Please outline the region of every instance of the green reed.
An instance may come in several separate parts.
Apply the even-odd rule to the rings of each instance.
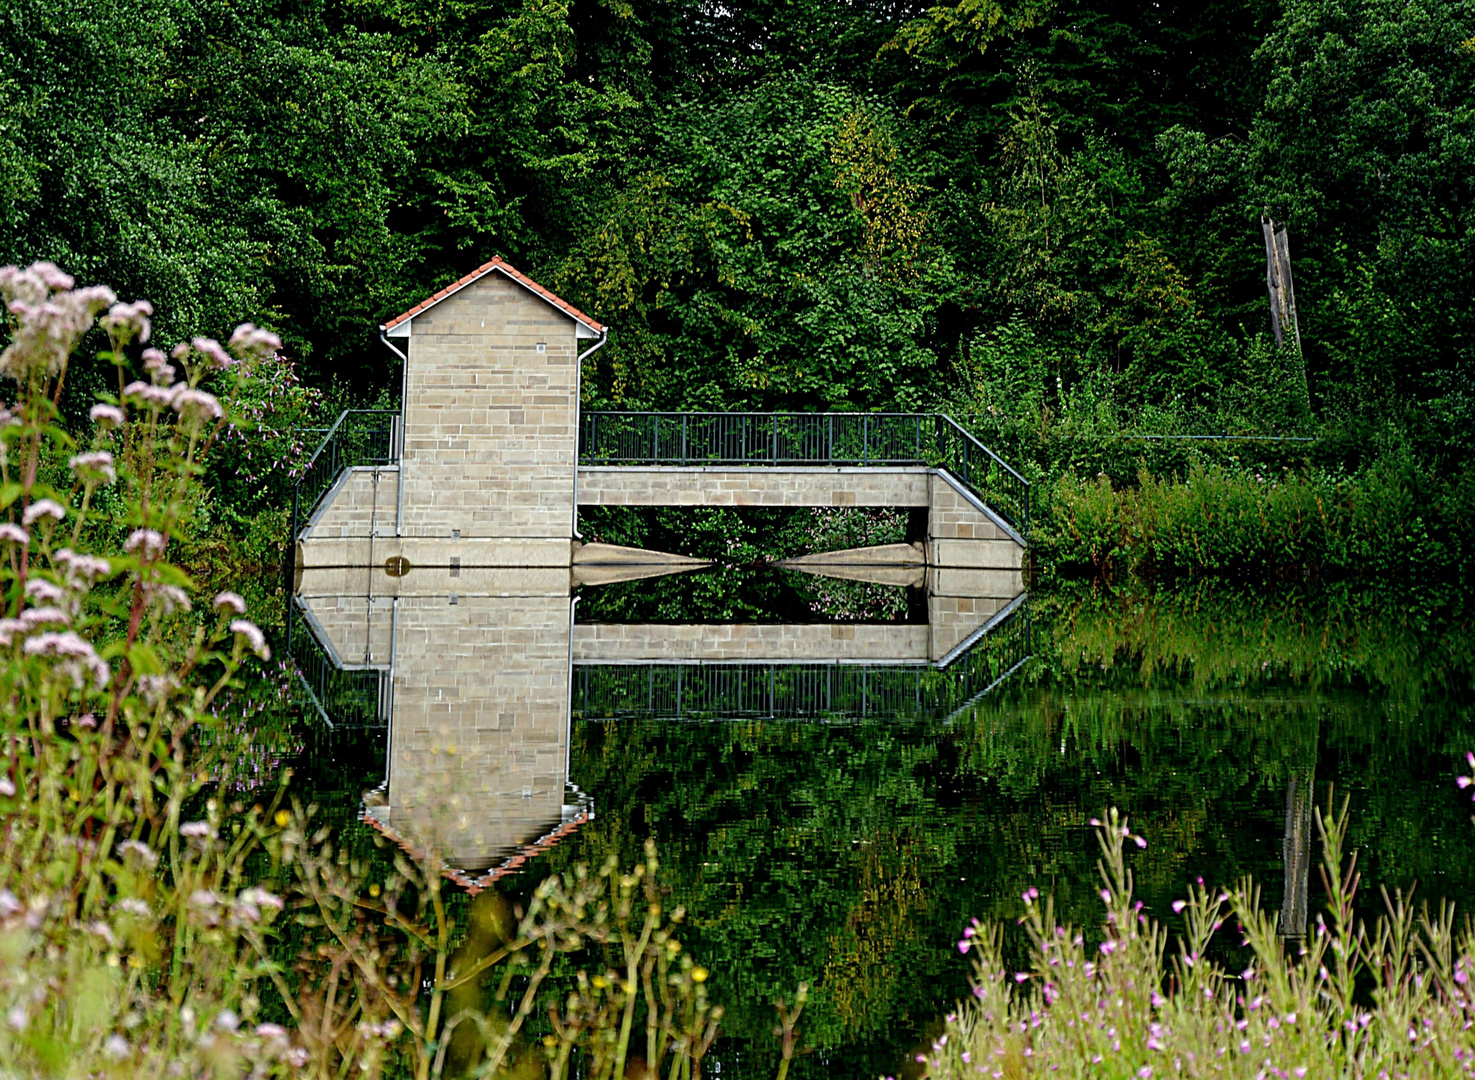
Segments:
[[[1107,574],[1133,572],[1162,576],[1239,574],[1257,577],[1303,577],[1307,575],[1404,578],[1419,574],[1461,573],[1471,554],[1463,523],[1475,508],[1475,474],[1437,480],[1398,455],[1392,455],[1351,476],[1318,469],[1272,473],[1196,462],[1182,478],[1141,473],[1135,485],[1117,486],[1104,476],[1086,480],[1071,472],[1041,492],[1041,524],[1035,533],[1040,563],[1064,569],[1074,567]]]
[[[973,923],[957,946],[972,958],[972,996],[947,1018],[944,1030],[918,1060],[932,1078],[1053,1076],[1086,1077],[1220,1076],[1256,1078],[1445,1077],[1475,1073],[1475,1002],[1471,996],[1475,941],[1469,922],[1457,933],[1453,907],[1416,908],[1409,895],[1381,893],[1386,912],[1371,928],[1355,915],[1359,882],[1356,854],[1348,852],[1346,803],[1340,811],[1316,814],[1323,846],[1321,877],[1327,896],[1326,910],[1303,937],[1283,936],[1276,916],[1261,908],[1259,887],[1247,878],[1231,889],[1207,888],[1200,878],[1173,907],[1186,921],[1186,932],[1175,943],[1135,898],[1126,859],[1127,841],[1146,846],[1114,809],[1097,826],[1105,919],[1099,944],[1089,947],[1082,929],[1056,921],[1053,901],[1031,888],[1022,897],[1029,958],[1014,971],[1004,963],[1001,927]],[[1211,955],[1212,940],[1228,928],[1239,934],[1251,957],[1241,971],[1229,971]]]

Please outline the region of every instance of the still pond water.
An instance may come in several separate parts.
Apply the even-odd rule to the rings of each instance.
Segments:
[[[1099,919],[1091,816],[1117,805],[1149,843],[1132,857],[1139,893],[1151,913],[1173,926],[1170,904],[1194,876],[1225,883],[1252,874],[1290,930],[1320,907],[1309,799],[1350,798],[1368,915],[1380,887],[1419,885],[1419,896],[1475,902],[1475,823],[1454,779],[1475,741],[1469,608],[1461,595],[1340,589],[1264,594],[1205,587],[1179,591],[1062,587],[980,610],[981,632],[943,667],[916,655],[852,664],[825,659],[823,641],[873,633],[899,651],[937,631],[906,585],[852,586],[872,621],[809,625],[822,643],[806,662],[711,661],[723,625],[767,625],[763,643],[817,607],[812,579],[728,569],[645,582],[584,586],[556,601],[438,596],[432,609],[345,596],[317,610],[370,668],[396,653],[398,683],[389,728],[297,722],[281,750],[297,788],[367,849],[432,811],[448,819],[455,876],[519,900],[545,875],[615,855],[628,868],[655,837],[669,904],[687,907],[686,948],[711,970],[710,993],[728,1009],[708,1074],[771,1077],[776,1056],[772,1002],[806,981],[814,990],[800,1027],[809,1052],[789,1075],[859,1077],[896,1074],[967,986],[968,967],[953,945],[970,917],[1014,921],[1027,886],[1054,893],[1066,919],[1090,927]],[[687,644],[652,660],[649,627],[661,626]]]

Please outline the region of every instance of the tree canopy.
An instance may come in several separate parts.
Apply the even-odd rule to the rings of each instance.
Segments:
[[[695,0],[144,0],[16,0],[0,14],[0,263],[45,259],[160,304],[166,336],[216,332],[245,317],[279,330],[310,383],[338,381],[362,397],[392,383],[394,357],[374,340],[376,324],[497,253],[615,327],[584,380],[590,403],[634,407],[912,408],[961,399],[976,408],[1055,408],[1076,392],[1125,408],[1215,409],[1255,372],[1281,372],[1269,335],[1259,214],[1289,223],[1312,407],[1325,411],[1410,408],[1465,415],[1475,286],[1475,12],[1461,0],[1250,0],[1149,4],[1102,0],[901,0],[711,3]]]

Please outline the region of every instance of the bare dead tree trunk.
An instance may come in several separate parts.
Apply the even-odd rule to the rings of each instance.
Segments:
[[[1267,254],[1267,286],[1270,303],[1272,328],[1278,346],[1285,346],[1288,331],[1296,352],[1300,353],[1301,347],[1291,267],[1288,235],[1284,223],[1278,226],[1270,217],[1262,215],[1261,220]]]

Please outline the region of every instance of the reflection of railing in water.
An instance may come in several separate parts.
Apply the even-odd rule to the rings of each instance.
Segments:
[[[1031,651],[1031,621],[1026,604],[998,624],[976,645],[946,668],[918,665],[854,664],[581,664],[574,666],[570,705],[574,719],[731,719],[919,720],[947,717],[995,686],[1027,660]]]
[[[290,597],[288,606],[297,608],[296,617],[288,621],[288,651],[300,683],[307,692],[320,717],[328,727],[382,728],[387,725],[391,707],[392,682],[388,670],[364,667],[346,668],[328,650],[311,627],[311,617],[296,597]]]
[[[284,592],[288,599],[285,630],[288,654],[311,693],[324,720],[333,726],[322,695],[314,687],[328,688],[336,679],[327,673],[335,667],[313,635],[302,626],[295,594],[296,545],[305,520],[311,518],[319,503],[347,468],[397,463],[400,455],[400,423],[398,410],[345,410],[327,431],[294,484],[288,547],[284,564]]]
[[[1021,533],[1028,532],[1030,483],[946,414],[914,413],[679,413],[588,411],[581,416],[580,465],[743,466],[850,466],[873,467],[920,466],[946,469]]]

